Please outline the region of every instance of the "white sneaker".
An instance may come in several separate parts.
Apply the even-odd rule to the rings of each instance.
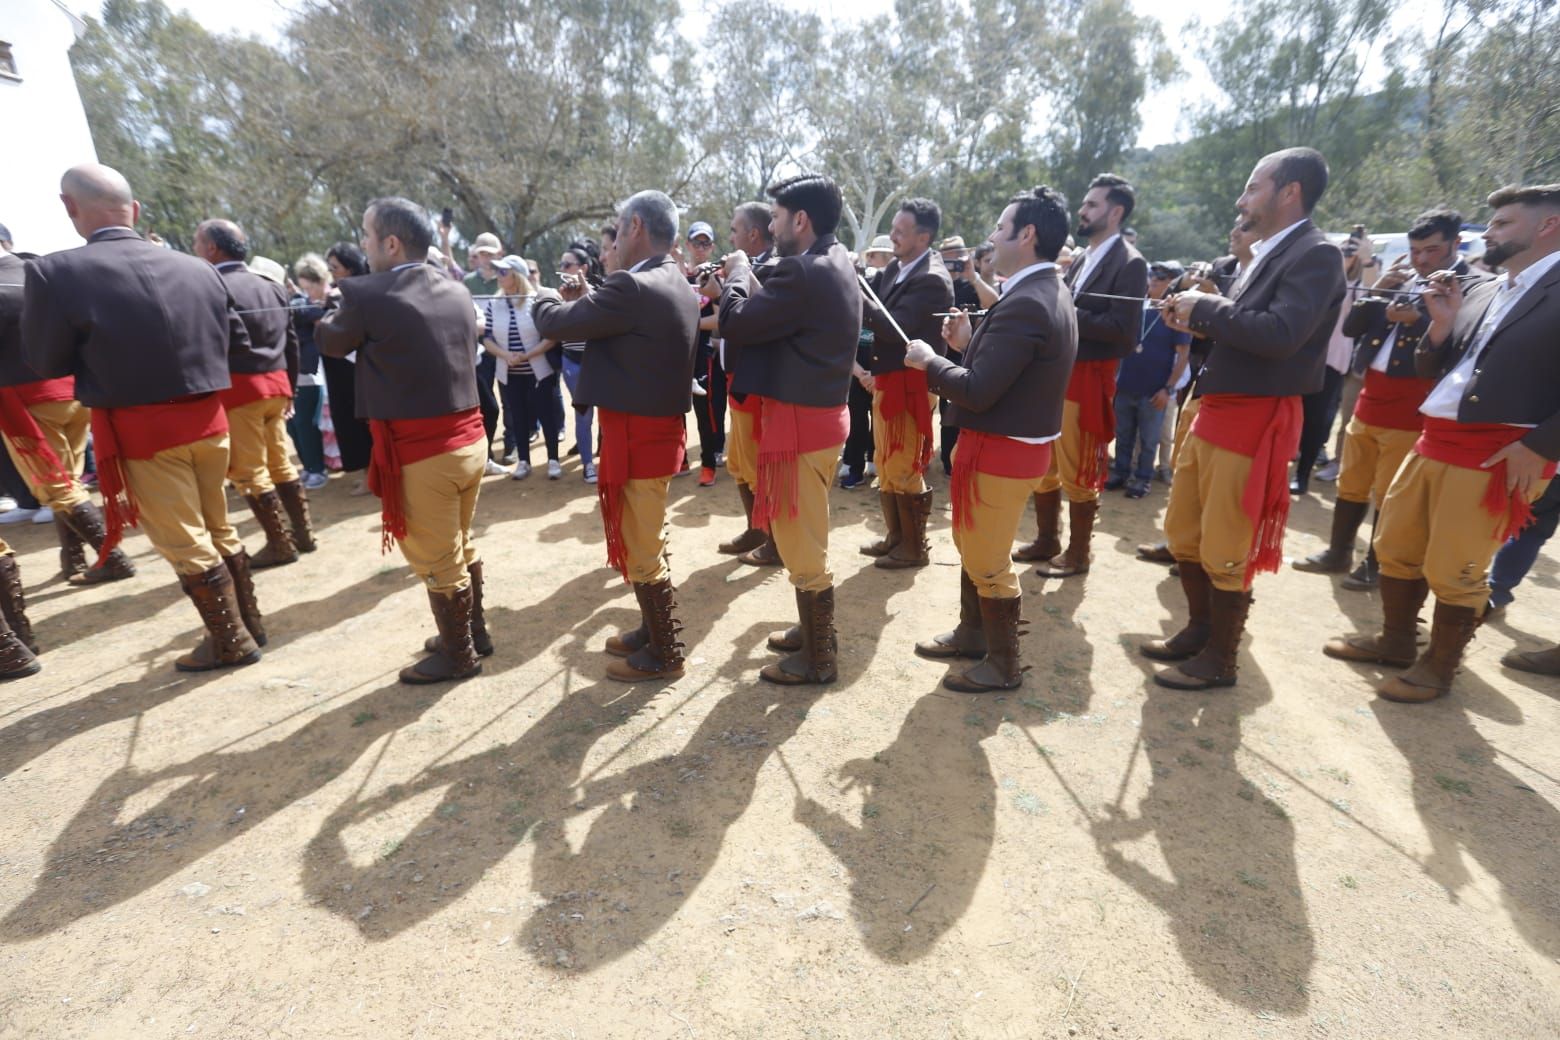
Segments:
[[[1338,461],[1329,461],[1313,474],[1317,480],[1324,482],[1334,482],[1338,479],[1340,467]]]
[[[0,512],[8,512],[17,508],[18,506],[17,500],[10,495],[0,496]]]
[[[31,518],[32,523],[37,524],[52,524],[54,520],[54,515],[51,508],[45,507],[37,510]]]
[[[485,465],[484,475],[488,476],[503,475],[509,472],[505,467],[496,462],[491,458],[487,458]]]
[[[29,522],[35,514],[36,510],[15,507],[0,514],[0,524],[12,524]]]
[[[511,475],[512,479],[517,480],[523,480],[529,477],[531,473],[531,464],[527,461],[520,461],[516,466]]]
[[[589,465],[584,468],[584,483],[595,485],[598,480],[596,467],[593,465]]]
[[[703,397],[707,396],[707,391],[696,380],[691,383],[691,392],[693,397]]]
[[[559,460],[553,459],[549,459],[547,465],[547,475],[550,480],[556,480],[562,477],[562,470]]]
[[[305,490],[317,490],[325,487],[328,483],[328,477],[323,473],[311,473],[304,474],[302,481],[302,485]]]
[[[868,460],[865,464],[864,469],[864,476],[869,479],[878,475],[873,461]]]

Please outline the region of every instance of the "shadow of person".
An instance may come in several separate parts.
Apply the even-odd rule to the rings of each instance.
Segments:
[[[1410,768],[1412,797],[1432,847],[1423,868],[1444,890],[1453,903],[1474,881],[1463,854],[1473,857],[1498,882],[1502,905],[1527,944],[1548,959],[1560,958],[1560,847],[1560,811],[1529,783],[1501,766],[1496,748],[1475,728],[1469,711],[1485,715],[1505,697],[1466,670],[1460,673],[1453,693],[1428,705],[1403,705],[1376,698],[1369,704],[1383,731],[1403,755]],[[1512,704],[1501,713],[1522,717]]]
[[[1251,1009],[1297,1016],[1308,1006],[1308,982],[1316,956],[1294,856],[1295,828],[1286,811],[1241,773],[1236,753],[1241,741],[1241,719],[1272,698],[1270,686],[1249,658],[1242,660],[1239,685],[1230,690],[1203,695],[1150,688],[1142,708],[1141,737],[1152,771],[1149,789],[1133,817],[1116,808],[1090,825],[1108,870],[1166,915],[1184,962],[1199,979],[1222,998]],[[1165,872],[1122,849],[1123,845],[1153,836]]]
[[[0,777],[6,776],[64,742],[94,728],[140,715],[214,681],[229,678],[234,673],[225,670],[197,673],[176,672],[167,656],[190,649],[199,641],[201,628],[193,627],[171,637],[163,646],[139,653],[133,661],[149,668],[141,677],[99,689],[87,696],[25,716],[0,731]],[[404,589],[404,582],[393,574],[376,574],[320,598],[289,605],[273,613],[263,614],[269,641],[264,654],[274,654],[294,640],[327,629],[331,620],[367,613],[381,599]],[[187,620],[197,620],[192,610]]]
[[[865,795],[859,826],[798,791],[795,818],[813,831],[850,873],[853,917],[868,949],[883,961],[905,965],[927,954],[970,905],[995,837],[995,782],[982,742],[995,734],[1003,716],[996,701],[936,691],[922,696],[910,709],[892,745],[870,758],[851,761],[838,770],[846,791],[859,786]]]

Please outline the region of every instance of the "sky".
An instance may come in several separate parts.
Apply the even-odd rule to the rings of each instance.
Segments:
[[[1181,114],[1190,99],[1208,96],[1214,90],[1206,69],[1196,57],[1200,35],[1196,30],[1194,4],[1166,4],[1152,0],[1130,0],[1138,14],[1158,19],[1171,46],[1181,59],[1184,75],[1167,89],[1148,97],[1142,107],[1143,124],[1137,144],[1152,147],[1186,138],[1190,129]],[[300,4],[298,0],[167,0],[169,7],[184,9],[209,31],[249,33],[269,40],[276,40],[291,11]],[[789,0],[800,9],[812,10],[838,22],[860,20],[891,9],[892,0]],[[1408,0],[1397,21],[1406,25],[1435,7],[1435,0]],[[81,13],[96,15],[101,9],[103,0],[65,0],[66,4]],[[1380,76],[1379,61],[1372,75]]]

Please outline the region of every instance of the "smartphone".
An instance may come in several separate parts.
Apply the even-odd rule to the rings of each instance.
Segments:
[[[450,207],[446,207],[442,210],[441,217],[441,224],[446,227],[453,227],[453,209]]]

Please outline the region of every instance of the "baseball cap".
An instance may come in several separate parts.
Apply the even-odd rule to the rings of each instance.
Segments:
[[[490,253],[496,255],[502,252],[501,243],[494,233],[483,233],[478,235],[471,245],[471,253]]]
[[[1172,260],[1166,261],[1156,261],[1149,265],[1149,272],[1151,277],[1173,279],[1181,276],[1184,272],[1184,268],[1179,262]]]
[[[714,242],[715,238],[712,226],[708,222],[698,221],[690,224],[687,234],[687,239],[690,241],[701,235],[709,238],[711,242]]]
[[[513,271],[525,275],[529,276],[529,268],[524,258],[514,254],[510,254],[500,259],[493,259],[492,267]]]

